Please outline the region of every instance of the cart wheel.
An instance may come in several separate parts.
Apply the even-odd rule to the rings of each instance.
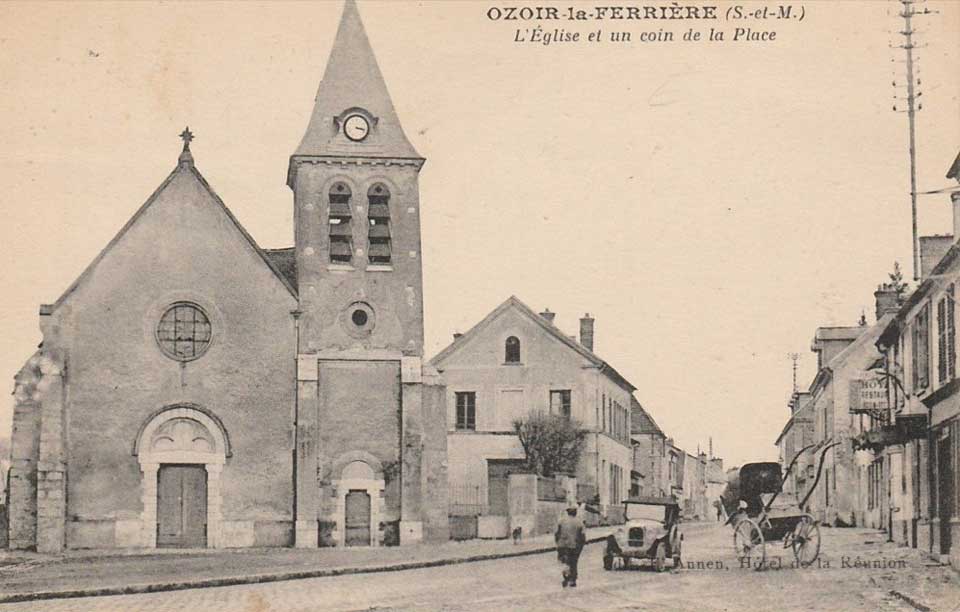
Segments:
[[[657,546],[656,552],[655,565],[655,571],[659,573],[664,571],[666,566],[666,547],[665,543],[661,541]]]
[[[603,556],[603,569],[610,572],[613,568],[614,557],[608,553]]]
[[[820,549],[820,534],[818,522],[810,514],[803,514],[792,532],[792,547],[797,564],[801,567],[806,567],[813,563],[818,557]]]
[[[751,519],[745,518],[738,523],[734,533],[734,545],[737,556],[742,561],[745,557],[750,564],[755,566],[758,570],[763,568],[765,564],[765,544],[763,534],[759,526]]]

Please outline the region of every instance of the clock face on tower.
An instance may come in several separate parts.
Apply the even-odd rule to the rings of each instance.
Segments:
[[[348,139],[358,142],[363,140],[369,135],[370,127],[367,120],[364,116],[357,114],[348,116],[344,123],[344,133]]]

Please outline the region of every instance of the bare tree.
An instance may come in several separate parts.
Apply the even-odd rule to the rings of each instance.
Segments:
[[[525,452],[526,458],[526,467],[540,476],[552,476],[558,473],[571,473],[575,471],[586,440],[586,430],[582,428],[578,421],[559,415],[551,415],[537,412],[513,422],[513,427]]]

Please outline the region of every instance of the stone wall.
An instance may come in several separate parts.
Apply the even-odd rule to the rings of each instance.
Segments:
[[[51,540],[38,539],[40,548],[53,547],[56,539],[73,548],[141,545],[136,524],[144,517],[144,476],[134,449],[145,422],[167,406],[196,405],[218,418],[229,437],[231,450],[220,475],[225,546],[255,542],[278,545],[286,542],[293,511],[292,462],[295,332],[291,311],[296,310],[296,299],[235,225],[194,169],[181,166],[78,282],[41,317],[44,329],[44,351],[62,352],[65,401],[61,407],[44,401],[41,411],[38,492],[41,500],[60,500],[61,510],[40,511],[41,524],[49,523]],[[199,305],[209,318],[213,337],[205,353],[190,361],[176,361],[163,353],[155,335],[159,321],[171,304],[184,301]]]

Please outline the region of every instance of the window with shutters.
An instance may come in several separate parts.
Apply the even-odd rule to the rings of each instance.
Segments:
[[[562,416],[569,419],[571,415],[571,390],[550,390],[550,413]]]
[[[955,377],[956,363],[955,304],[954,300],[955,286],[951,284],[945,296],[937,303],[937,309],[938,361],[938,383],[943,384]]]
[[[350,204],[351,190],[345,183],[339,182],[332,186],[328,195],[329,205],[329,258],[331,263],[351,264],[353,252],[352,237],[352,214]]]
[[[384,184],[378,183],[368,189],[368,259],[370,264],[389,265],[392,261],[392,249],[389,202],[390,198],[390,192]]]
[[[911,334],[912,346],[912,368],[913,372],[912,379],[914,392],[918,392],[929,387],[929,364],[929,305],[925,305],[915,317]]]
[[[476,392],[458,392],[455,394],[456,400],[456,430],[476,431]]]

